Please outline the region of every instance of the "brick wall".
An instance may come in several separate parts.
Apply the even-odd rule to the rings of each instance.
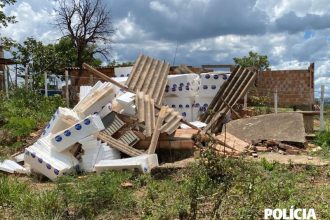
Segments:
[[[68,68],[69,74],[69,76],[71,80],[71,85],[81,86],[84,85],[93,85],[98,81],[104,81],[99,77],[85,70],[83,70],[83,72],[80,76],[79,73],[79,69],[75,68]],[[110,77],[114,77],[114,68],[112,67],[105,67],[103,68],[97,68],[97,70]]]
[[[258,76],[257,83],[257,91],[259,95],[268,96],[273,101],[274,93],[277,88],[278,94],[278,106],[303,106],[312,105],[314,102],[314,63],[312,63],[307,70],[286,70],[266,71],[260,72]]]

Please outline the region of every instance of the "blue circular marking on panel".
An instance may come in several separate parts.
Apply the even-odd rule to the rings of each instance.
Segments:
[[[210,77],[209,73],[208,75],[207,73],[205,76],[206,79],[209,79]]]
[[[62,141],[62,137],[59,135],[55,137],[55,141],[58,142]]]
[[[189,108],[189,104],[185,104],[187,105],[184,107]]]
[[[217,79],[220,77],[218,75],[213,75],[215,76],[212,78]]]
[[[59,175],[59,170],[55,169],[54,168],[54,173],[57,175]]]
[[[183,112],[182,115],[183,116],[185,117],[186,116],[186,112]]]
[[[76,124],[75,127],[76,130],[81,130],[82,126],[80,124]]]
[[[91,123],[90,119],[85,119],[84,122],[85,125],[89,125]]]
[[[48,162],[46,165],[47,169],[51,169],[51,166]]]
[[[31,153],[32,158],[35,158],[36,156],[36,154],[35,153]]]
[[[72,133],[68,130],[64,131],[64,133],[65,136],[70,136],[71,134]]]
[[[205,90],[209,88],[208,87],[207,85],[203,85],[203,89]]]
[[[216,85],[212,85],[211,87],[213,90],[216,89]]]
[[[42,158],[38,158],[38,162],[41,163],[43,162],[43,159]]]

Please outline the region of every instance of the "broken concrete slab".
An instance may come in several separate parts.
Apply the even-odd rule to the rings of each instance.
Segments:
[[[261,115],[248,118],[240,119],[232,121],[226,124],[226,131],[245,141],[251,143],[252,140],[274,140],[287,142],[300,143],[302,144],[306,142],[305,138],[305,134],[304,123],[302,114],[298,113],[281,113],[277,114],[273,114]]]

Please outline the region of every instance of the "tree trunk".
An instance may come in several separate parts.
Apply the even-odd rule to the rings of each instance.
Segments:
[[[78,75],[76,79],[74,81],[74,86],[78,86],[79,84],[80,78],[83,74],[83,66],[82,68],[83,60],[83,47],[81,46],[79,47],[78,45],[77,54],[77,64],[79,68]]]

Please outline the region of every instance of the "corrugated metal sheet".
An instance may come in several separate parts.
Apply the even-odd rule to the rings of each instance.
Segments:
[[[203,131],[206,132],[210,129],[215,133],[220,131],[222,126],[223,120],[228,111],[236,104],[238,100],[244,96],[248,89],[256,79],[257,73],[244,68],[239,66],[237,66],[232,72],[230,76],[220,88],[216,95],[213,99],[208,108],[205,114],[201,117],[201,121],[207,123],[207,125]]]
[[[154,99],[156,104],[160,105],[165,91],[165,87],[167,83],[167,78],[170,67],[169,63],[162,61],[154,59],[150,57],[144,55],[140,55],[136,61],[134,65],[131,73],[126,83],[126,86],[137,93],[139,91],[143,92],[146,94],[150,95],[151,98]]]

